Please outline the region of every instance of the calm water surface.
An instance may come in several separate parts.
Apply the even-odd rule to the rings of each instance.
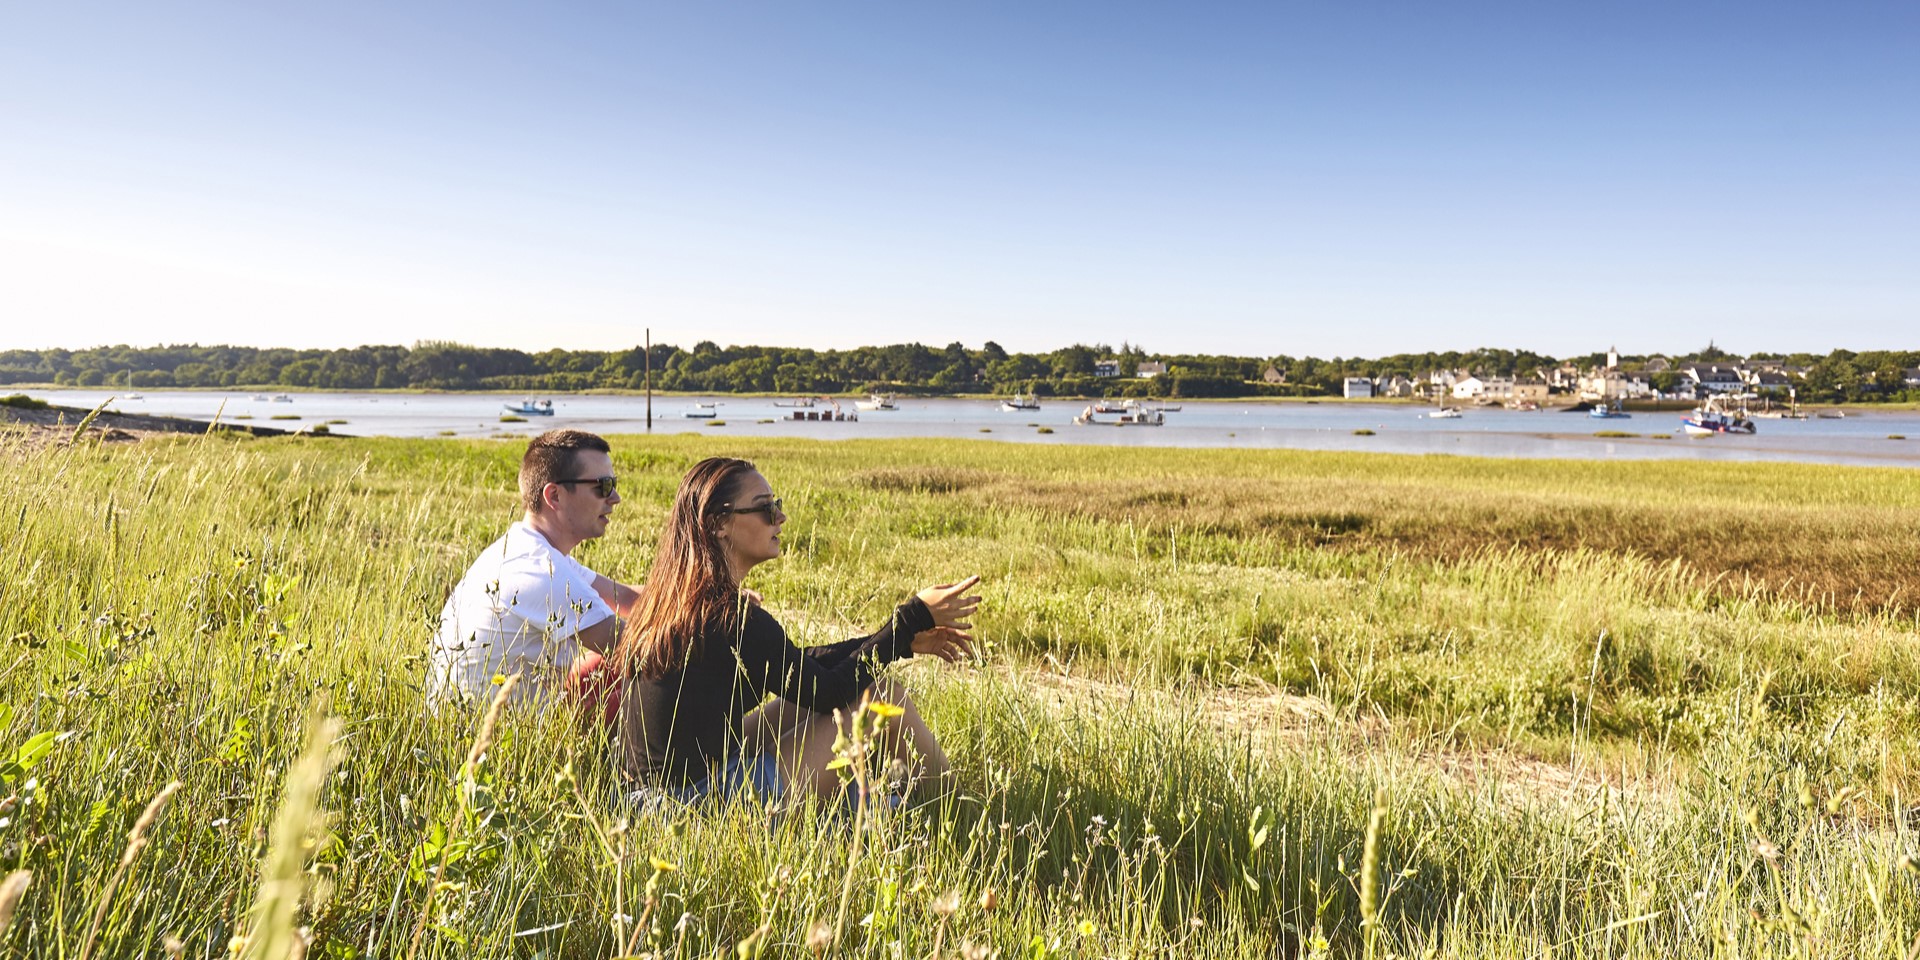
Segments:
[[[656,397],[653,404],[654,432],[825,438],[950,437],[1010,442],[1095,444],[1123,446],[1280,448],[1530,458],[1780,461],[1920,467],[1920,413],[1905,411],[1850,413],[1845,419],[1760,420],[1757,435],[1690,439],[1677,433],[1681,413],[1636,413],[1632,419],[1595,420],[1582,413],[1528,412],[1470,408],[1458,419],[1427,420],[1423,408],[1391,403],[1185,402],[1158,427],[1075,426],[1071,421],[1086,402],[1044,401],[1040,411],[1002,412],[994,401],[900,398],[897,412],[860,412],[852,423],[796,422],[770,398]],[[112,406],[122,411],[209,419],[250,417],[250,424],[295,428],[338,420],[330,429],[341,434],[413,437],[530,435],[563,424],[605,434],[645,432],[646,398],[622,396],[554,396],[555,416],[501,424],[503,405],[519,399],[493,394],[425,394],[299,393],[289,403],[255,399],[247,393],[151,391],[138,401],[119,397]],[[31,391],[52,403],[89,408],[116,394],[99,391]],[[684,417],[698,402],[717,403],[718,423]],[[1642,434],[1637,438],[1598,438],[1599,430]],[[1914,438],[1891,441],[1890,433]]]

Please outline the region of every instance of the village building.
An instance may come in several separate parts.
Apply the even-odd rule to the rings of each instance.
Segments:
[[[1645,373],[1625,371],[1614,368],[1596,368],[1578,381],[1577,392],[1581,399],[1591,401],[1647,398],[1653,395],[1650,379]]]
[[[1109,358],[1095,361],[1094,372],[1096,377],[1111,378],[1120,376],[1121,364],[1118,359]]]
[[[1374,384],[1370,379],[1362,377],[1348,377],[1343,380],[1343,396],[1350,399],[1357,398],[1370,398],[1374,396]]]
[[[1696,364],[1683,368],[1682,372],[1693,385],[1696,395],[1740,393],[1745,391],[1747,384],[1736,368],[1717,364]]]
[[[1569,362],[1553,368],[1541,368],[1536,371],[1536,375],[1540,380],[1544,381],[1552,392],[1569,393],[1578,391],[1581,377],[1581,373],[1577,366]]]
[[[1416,386],[1414,382],[1405,376],[1397,374],[1383,379],[1377,384],[1376,395],[1384,397],[1397,398],[1410,398],[1416,396]]]
[[[1167,365],[1162,362],[1143,362],[1138,364],[1135,376],[1142,378],[1152,378],[1167,373]]]
[[[1481,400],[1492,399],[1501,395],[1500,381],[1494,378],[1484,378],[1477,376],[1467,376],[1455,380],[1451,386],[1450,395],[1456,399]],[[1505,384],[1504,393],[1510,393],[1512,381],[1508,380]]]
[[[1512,382],[1511,392],[1508,399],[1509,405],[1533,404],[1537,406],[1546,402],[1550,392],[1549,384],[1544,381],[1536,379],[1519,379]]]
[[[1285,384],[1287,381],[1286,374],[1274,365],[1268,365],[1262,375],[1263,381],[1269,384]]]

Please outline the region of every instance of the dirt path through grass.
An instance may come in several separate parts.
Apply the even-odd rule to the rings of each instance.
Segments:
[[[1495,796],[1508,805],[1590,806],[1629,800],[1639,803],[1667,800],[1673,785],[1654,777],[1629,778],[1614,771],[1553,763],[1501,748],[1455,747],[1397,733],[1392,720],[1376,713],[1352,717],[1320,698],[1283,691],[1266,684],[1225,687],[1194,684],[1174,689],[1144,689],[1122,682],[1096,678],[1042,664],[988,666],[1011,686],[1026,691],[1057,713],[1188,713],[1204,727],[1229,739],[1244,739],[1257,751],[1332,749],[1360,764],[1384,755],[1410,764],[1465,792]],[[934,672],[917,667],[912,670],[930,679]]]

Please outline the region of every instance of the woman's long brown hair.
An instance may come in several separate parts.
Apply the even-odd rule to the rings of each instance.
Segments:
[[[657,679],[688,661],[704,635],[738,631],[742,607],[737,583],[716,529],[726,515],[721,508],[737,497],[746,474],[756,469],[749,461],[715,457],[700,461],[683,477],[660,535],[653,565],[614,655],[614,666],[622,676]]]

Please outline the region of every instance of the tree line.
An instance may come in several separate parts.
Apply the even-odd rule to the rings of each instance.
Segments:
[[[1504,349],[1396,354],[1375,359],[1149,353],[1139,345],[1076,344],[1045,353],[1010,353],[991,340],[974,349],[957,342],[940,347],[909,343],[838,350],[719,345],[704,340],[687,349],[668,344],[609,351],[555,349],[535,352],[427,340],[413,345],[311,350],[189,345],[0,351],[0,384],[47,384],[69,387],[150,388],[304,388],[330,390],[402,389],[573,392],[600,389],[642,390],[651,367],[652,386],[663,391],[808,395],[859,392],[943,394],[1202,397],[1339,395],[1346,377],[1419,379],[1434,369],[1463,369],[1484,376],[1525,376],[1569,362],[1583,369],[1604,363],[1604,352],[1564,358]],[[1920,351],[1834,351],[1828,354],[1754,355],[1805,369],[1799,398],[1813,403],[1920,399],[1920,389],[1905,386],[1906,373],[1920,363]],[[1732,360],[1712,345],[1689,356],[1667,358],[1675,365]],[[1167,372],[1151,378],[1133,375],[1144,362],[1164,363]],[[1119,377],[1100,376],[1103,361],[1115,362]],[[1626,357],[1622,365],[1633,369],[1643,357]]]

